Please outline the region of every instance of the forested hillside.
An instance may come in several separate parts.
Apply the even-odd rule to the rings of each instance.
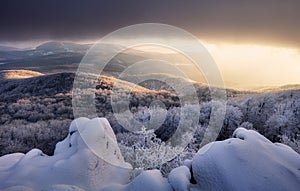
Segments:
[[[60,73],[58,74],[40,76],[24,79],[14,79],[2,80],[0,83],[0,126],[0,137],[1,141],[0,146],[1,155],[13,152],[26,152],[33,148],[40,148],[48,154],[52,154],[54,149],[55,144],[66,136],[68,132],[68,127],[71,121],[74,117],[72,107],[72,96],[71,91],[75,74],[71,73]],[[237,127],[242,126],[248,129],[254,129],[264,135],[272,141],[286,143],[299,152],[300,116],[300,90],[288,90],[275,92],[261,93],[240,92],[232,90],[228,90],[228,100],[225,119],[218,140],[223,140],[231,136],[233,132]],[[160,83],[164,90],[151,90],[146,88],[147,84],[153,87],[153,82],[143,84],[145,87],[137,86],[135,90],[130,93],[130,109],[136,119],[142,121],[146,121],[150,119],[149,108],[150,104],[155,100],[163,102],[167,110],[166,118],[162,126],[155,131],[155,136],[162,140],[167,140],[177,128],[180,115],[180,104],[178,96],[171,89]],[[137,136],[131,134],[118,123],[113,115],[110,97],[116,89],[113,88],[116,79],[112,77],[101,76],[97,81],[95,96],[95,100],[98,116],[107,118],[118,137],[127,136]],[[195,138],[192,142],[194,146],[201,142],[203,135],[210,119],[211,109],[213,105],[217,106],[218,103],[210,100],[210,90],[207,86],[195,85],[200,102],[200,117],[195,136]],[[117,89],[124,89],[127,82],[121,82]],[[158,114],[164,115],[163,111],[157,110]],[[157,89],[157,84],[153,89]]]

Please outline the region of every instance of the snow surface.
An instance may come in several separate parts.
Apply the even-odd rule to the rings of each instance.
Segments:
[[[126,185],[115,185],[99,190],[102,191],[173,191],[172,187],[171,186],[168,182],[166,178],[163,178],[159,170],[149,170],[143,172],[133,180],[130,184]]]
[[[233,138],[224,141],[211,143],[200,149],[198,153],[193,160],[192,165],[193,174],[198,184],[198,190],[231,191],[239,190],[248,191],[256,190],[263,191],[300,191],[300,155],[287,146],[282,144],[274,144],[264,137],[255,131],[242,128],[239,128],[234,131]]]
[[[68,135],[63,141],[58,143],[53,156],[48,156],[44,154],[38,149],[34,149],[25,154],[17,154],[7,155],[0,158],[0,190],[12,186],[26,186],[36,190],[51,188],[55,185],[70,185],[89,190],[93,190],[101,188],[114,183],[118,183],[123,184],[128,183],[132,175],[132,171],[128,168],[122,168],[108,163],[98,156],[88,148],[78,132],[78,128],[82,128],[82,134],[86,131],[96,132],[99,131],[103,133],[102,136],[112,137],[111,140],[117,140],[110,131],[111,129],[107,120],[103,118],[97,118],[90,120],[86,118],[80,118],[75,120],[74,120],[70,126]],[[112,157],[112,161],[119,160],[119,164],[124,163],[123,158],[113,159]],[[107,144],[97,145],[104,150]],[[123,166],[129,166],[129,163]],[[108,157],[114,156],[113,154]],[[17,187],[15,190],[19,190]]]
[[[190,187],[190,183],[191,177],[190,169],[188,167],[184,166],[180,166],[180,167],[173,169],[170,173],[168,177],[168,180],[171,185],[172,186],[174,191],[189,191]]]
[[[86,118],[78,118],[71,123],[68,136],[62,141],[58,143],[53,156],[47,156],[37,149],[33,149],[26,154],[16,153],[0,157],[0,190],[9,191],[122,191],[210,191],[238,191],[242,190],[271,191],[283,190],[298,191],[300,187],[300,155],[284,144],[274,144],[255,131],[238,128],[234,133],[234,137],[224,141],[211,143],[201,148],[193,159],[185,162],[185,166],[181,166],[172,170],[166,179],[161,174],[158,170],[143,171],[133,179],[134,172],[119,154],[115,136],[107,120],[103,118],[96,118],[91,120]],[[190,184],[192,177],[197,183]],[[114,151],[113,154],[107,151]]]

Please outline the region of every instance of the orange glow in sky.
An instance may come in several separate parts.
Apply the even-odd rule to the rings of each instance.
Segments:
[[[231,87],[246,88],[261,86],[276,86],[300,83],[300,52],[296,49],[285,48],[259,45],[225,44],[206,44],[206,46],[218,65],[222,73],[226,85]]]

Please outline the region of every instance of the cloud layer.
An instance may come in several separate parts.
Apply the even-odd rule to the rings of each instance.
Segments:
[[[89,0],[85,1],[75,0],[47,0],[43,1],[35,0],[17,1],[19,0],[2,0],[0,3],[0,42],[15,41],[42,40],[86,40],[99,38],[103,35],[124,26],[138,23],[149,22],[157,22],[169,24],[184,28],[192,33],[202,39],[222,41],[228,41],[238,43],[248,42],[280,45],[300,47],[300,27],[298,19],[300,16],[300,1],[294,0],[288,0],[284,1],[278,0],[254,0],[250,1],[232,0],[228,1],[214,0],[203,0],[199,1],[193,0],[184,1],[174,0],[167,0],[163,1],[155,0],[150,1],[142,0],[131,0],[127,1],[115,0]]]

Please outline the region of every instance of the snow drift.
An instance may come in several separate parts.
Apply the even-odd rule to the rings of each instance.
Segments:
[[[32,150],[26,154],[16,153],[0,157],[0,190],[11,191],[33,191],[37,190],[56,191],[148,191],[156,190],[163,191],[204,191],[211,190],[215,191],[264,190],[280,191],[284,190],[295,191],[300,189],[300,155],[284,144],[274,144],[255,131],[238,128],[234,133],[233,138],[223,141],[211,143],[201,148],[193,159],[185,162],[186,166],[182,166],[172,170],[166,179],[161,174],[158,170],[144,171],[134,178],[132,170],[119,154],[115,137],[107,120],[103,118],[97,118],[90,120],[86,118],[80,118],[73,121],[70,126],[68,135],[63,141],[58,143],[53,156],[47,156],[37,149]],[[107,141],[111,146],[107,148]],[[88,147],[85,142],[92,145]],[[109,152],[113,148],[113,154]]]
[[[48,156],[38,149],[33,149],[24,155],[19,153],[7,155],[0,158],[0,190],[9,187],[18,185],[29,187],[35,190],[49,189],[55,185],[71,185],[88,190],[93,190],[98,189],[113,183],[119,183],[124,184],[129,182],[131,176],[131,172],[130,168],[125,168],[114,166],[95,154],[85,143],[79,133],[79,128],[82,128],[81,132],[87,136],[85,132],[93,132],[96,136],[98,132],[102,132],[101,140],[103,135],[107,135],[109,141],[116,140],[114,136],[107,120],[103,118],[97,118],[90,120],[86,118],[80,118],[73,121],[70,126],[68,135],[63,141],[58,143],[53,156]],[[124,163],[124,166],[131,166],[123,161],[123,158],[117,158],[117,155],[109,155],[112,161],[119,161],[119,164]],[[106,144],[100,142],[98,145],[99,149],[106,150]],[[21,190],[23,189],[17,188],[14,190]],[[64,188],[66,187],[59,186],[59,188]],[[55,191],[60,189],[51,189]]]
[[[250,191],[255,190],[268,191],[266,190],[279,191],[298,191],[300,187],[300,155],[289,147],[279,143],[273,143],[255,131],[242,128],[239,128],[234,131],[233,138],[223,141],[210,143],[199,150],[192,163],[192,168],[193,174],[198,186],[198,190],[230,191],[239,190]]]

